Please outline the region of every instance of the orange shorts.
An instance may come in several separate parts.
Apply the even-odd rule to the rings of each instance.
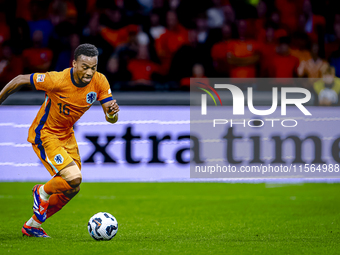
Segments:
[[[52,137],[44,140],[43,139],[42,144],[32,144],[33,149],[45,167],[49,172],[53,176],[73,161],[77,164],[80,170],[81,168],[81,162],[79,154],[78,146],[75,138],[73,134],[66,138],[60,139],[56,137]]]

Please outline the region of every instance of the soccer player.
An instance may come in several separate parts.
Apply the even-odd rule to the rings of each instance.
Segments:
[[[60,72],[35,73],[28,75],[19,75],[8,83],[0,93],[0,104],[10,95],[26,84],[30,84],[34,89],[45,91],[45,100],[31,126],[29,130],[28,140],[32,145],[35,152],[53,178],[43,185],[34,185],[33,190],[33,216],[23,225],[22,232],[25,236],[42,237],[49,237],[41,227],[43,222],[61,209],[79,192],[82,179],[81,170],[81,164],[78,147],[74,136],[73,125],[92,105],[96,100],[100,101],[107,121],[111,123],[117,123],[119,107],[112,96],[109,84],[105,76],[97,71],[98,51],[94,45],[88,44],[82,44],[75,49],[73,67]]]

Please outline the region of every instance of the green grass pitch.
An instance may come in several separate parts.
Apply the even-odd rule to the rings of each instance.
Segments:
[[[156,254],[330,254],[340,254],[340,184],[307,184],[285,185],[257,184],[199,183],[82,183],[80,192],[65,208],[45,222],[43,227],[52,238],[48,239],[23,237],[21,233],[22,224],[32,215],[32,202],[31,189],[35,183],[0,183],[0,254]],[[109,212],[117,218],[120,227],[116,236],[112,241],[94,241],[87,232],[87,222],[92,215],[101,211]]]

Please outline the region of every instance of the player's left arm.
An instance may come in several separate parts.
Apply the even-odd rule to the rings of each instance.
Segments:
[[[107,121],[113,124],[117,122],[118,120],[118,114],[119,110],[120,110],[118,105],[116,102],[116,100],[113,100],[106,102],[102,104],[102,107]]]
[[[113,99],[110,86],[108,81],[104,75],[100,74],[97,77],[99,86],[98,91],[98,99],[97,99],[101,104],[107,121],[113,124],[117,122],[118,121],[118,117],[119,107],[115,100]]]

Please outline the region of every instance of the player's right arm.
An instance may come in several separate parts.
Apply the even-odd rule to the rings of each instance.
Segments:
[[[3,103],[8,96],[14,93],[18,90],[23,86],[27,84],[30,84],[30,75],[19,75],[13,79],[1,90],[0,95],[0,105]]]

